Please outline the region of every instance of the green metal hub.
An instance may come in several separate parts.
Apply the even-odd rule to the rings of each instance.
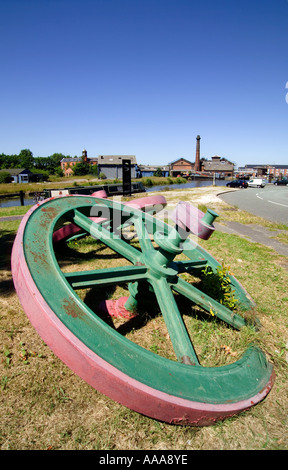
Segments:
[[[159,245],[159,250],[155,258],[158,263],[164,266],[169,266],[175,257],[177,255],[183,253],[183,248],[180,247],[180,244],[184,241],[181,237],[176,230],[171,230],[171,231],[167,238],[163,232],[156,232],[154,235],[154,241]]]
[[[155,254],[155,251],[151,251],[144,254],[141,258],[141,260],[145,266],[149,269],[147,274],[153,275],[157,277],[163,277],[167,279],[173,279],[178,273],[178,271],[169,267],[168,268],[166,264],[162,263],[161,264],[162,258],[162,253],[159,257],[160,252]]]
[[[152,278],[158,279],[163,278],[168,282],[176,283],[175,281],[179,272],[175,264],[174,268],[170,267],[171,264],[176,255],[181,254],[184,249],[179,246],[183,241],[183,240],[176,230],[171,230],[169,238],[162,232],[155,232],[154,237],[155,242],[159,245],[159,249],[156,253],[154,249],[149,249],[141,256],[141,264],[145,265],[148,268],[147,273],[147,279]],[[137,285],[133,283],[133,287],[129,288],[131,294],[124,307],[128,310],[134,311],[137,306],[137,302],[136,297],[138,292]],[[190,359],[185,356],[186,363],[191,363]],[[193,355],[195,355],[194,350],[193,351]]]

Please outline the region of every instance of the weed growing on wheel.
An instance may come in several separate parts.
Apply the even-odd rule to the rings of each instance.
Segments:
[[[231,310],[236,310],[237,306],[238,300],[235,296],[235,292],[232,288],[229,270],[230,268],[223,264],[218,266],[216,271],[213,271],[210,266],[206,266],[202,271],[202,277],[200,286],[199,286],[201,290],[223,305]]]

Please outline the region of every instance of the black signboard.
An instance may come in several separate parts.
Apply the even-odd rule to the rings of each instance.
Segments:
[[[122,162],[122,173],[123,191],[123,195],[131,195],[131,160],[123,159]]]

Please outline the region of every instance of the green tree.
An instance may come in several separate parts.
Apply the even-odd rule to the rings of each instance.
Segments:
[[[90,169],[89,173],[93,175],[98,176],[99,171],[98,169],[98,165],[96,164],[92,165],[91,163],[90,168]]]
[[[154,176],[158,177],[162,177],[162,172],[161,168],[158,167],[156,171],[154,172]]]
[[[0,184],[5,183],[10,183],[11,181],[11,176],[8,172],[2,171],[0,171]]]
[[[55,174],[55,173],[59,175],[59,167],[61,170],[61,166],[60,163],[63,158],[70,158],[69,156],[65,156],[61,153],[54,153],[53,155],[46,157],[38,157],[34,158],[34,168],[35,168],[40,171],[46,170],[51,174]],[[62,175],[60,171],[60,176]]]
[[[30,149],[24,149],[20,151],[19,156],[19,162],[20,168],[25,168],[29,169],[33,167],[34,163],[33,154]]]
[[[51,164],[54,168],[61,166],[60,163],[63,158],[70,158],[69,156],[65,156],[61,153],[55,153],[47,158],[51,159],[50,160]]]
[[[64,175],[64,173],[61,167],[62,166],[59,166],[55,167],[55,174],[59,176],[59,177],[63,177]]]
[[[0,156],[0,167],[1,169],[10,168],[15,168],[20,167],[20,160],[18,155],[6,155],[2,153]]]
[[[88,163],[82,162],[80,162],[75,165],[74,164],[73,170],[73,174],[76,176],[80,176],[88,174],[90,169],[90,165]]]
[[[51,162],[49,158],[50,157],[38,157],[34,158],[34,168],[38,170],[47,170],[49,171],[51,167]]]

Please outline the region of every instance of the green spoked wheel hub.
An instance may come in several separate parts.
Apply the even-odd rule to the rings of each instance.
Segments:
[[[212,298],[181,278],[180,274],[197,272],[206,266],[216,269],[219,264],[210,254],[185,235],[183,231],[169,225],[146,212],[106,199],[82,196],[68,196],[48,200],[31,209],[23,219],[14,244],[12,256],[12,270],[14,283],[23,308],[36,329],[51,349],[75,372],[94,387],[129,408],[156,419],[173,423],[197,425],[205,425],[235,414],[261,401],[271,389],[274,379],[273,368],[259,348],[251,346],[237,362],[216,368],[201,366],[177,305],[174,294],[179,294],[209,312],[213,309],[214,315],[236,329],[241,329],[245,324],[243,317],[235,314]],[[155,294],[173,346],[177,360],[170,360],[153,353],[132,342],[110,326],[85,304],[77,294],[78,289],[86,289],[96,286],[104,286],[128,284],[130,295],[122,301],[121,308],[126,312],[135,313],[143,300],[143,285]],[[70,224],[99,240],[128,261],[127,266],[63,273],[59,266],[54,252],[53,237],[62,228]],[[231,281],[242,308],[248,310],[253,306],[253,302],[235,278],[231,276]],[[139,240],[139,249],[132,245],[121,234],[122,228],[132,224]],[[216,215],[209,213],[204,222],[211,225]],[[185,261],[174,260],[179,253],[185,255]]]

